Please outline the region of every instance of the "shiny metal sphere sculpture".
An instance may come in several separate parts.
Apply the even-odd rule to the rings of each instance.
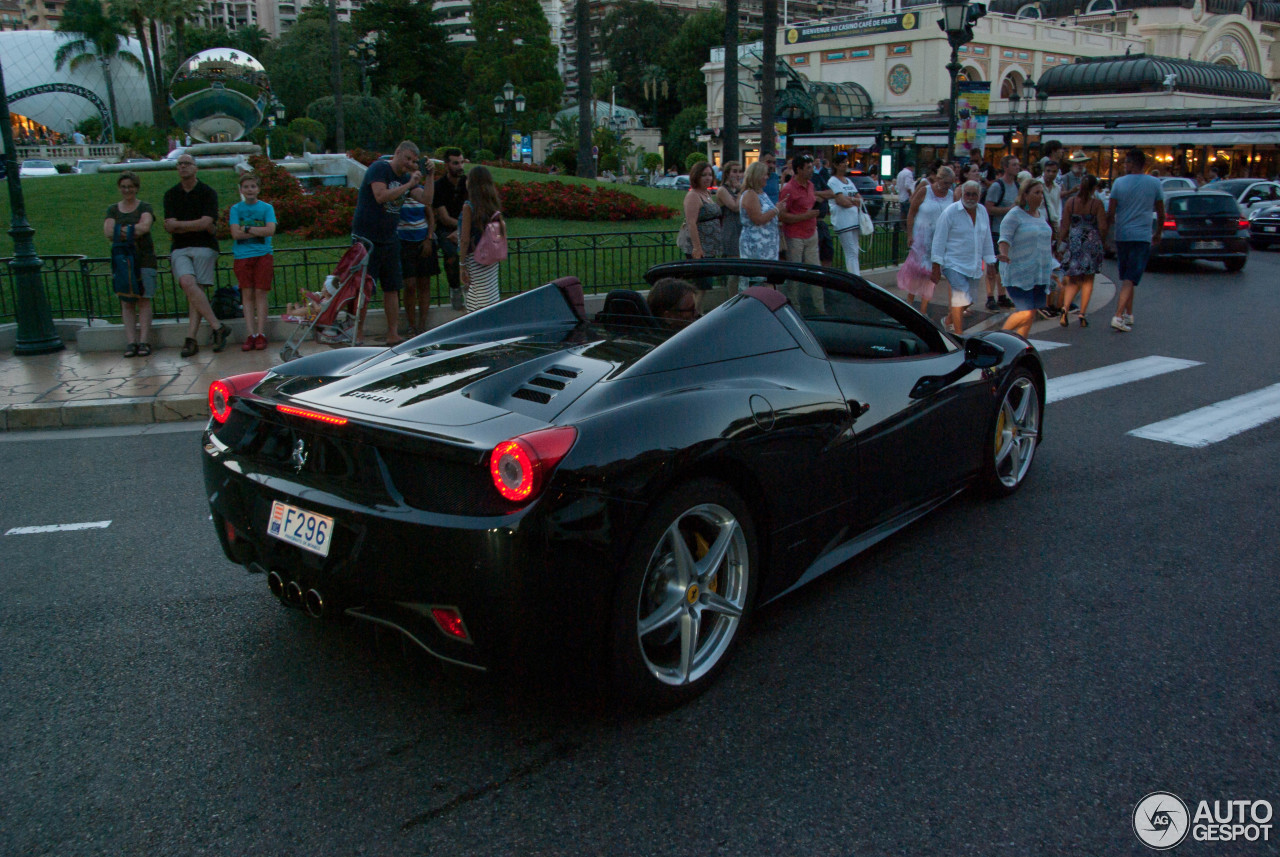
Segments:
[[[272,96],[270,85],[264,66],[249,54],[230,48],[212,48],[198,53],[186,60],[175,74],[169,89],[169,106],[173,121],[201,142],[228,142],[241,139],[261,123]]]

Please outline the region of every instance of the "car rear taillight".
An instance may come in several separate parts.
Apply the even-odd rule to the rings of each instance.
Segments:
[[[1175,219],[1170,218],[1165,220],[1162,225],[1162,229],[1171,230],[1177,230],[1177,224]]]
[[[498,444],[490,454],[490,473],[495,488],[502,497],[513,502],[522,502],[535,498],[545,485],[553,469],[569,451],[576,440],[577,430],[570,426],[540,430],[513,438]]]
[[[883,185],[878,184],[876,187],[876,191],[879,193],[883,193],[884,189]]]
[[[300,408],[282,405],[276,405],[277,411],[284,414],[318,421],[332,425],[339,426],[347,424],[348,420],[344,418]]]
[[[431,606],[430,611],[432,618],[440,629],[445,634],[465,642],[472,642],[459,611],[454,607]]]
[[[211,417],[220,424],[225,423],[230,415],[232,402],[235,397],[255,387],[268,372],[260,371],[233,376],[216,381],[210,385],[208,398]]]
[[[1238,220],[1238,229],[1245,230],[1249,229],[1250,225],[1249,220],[1242,218]]]

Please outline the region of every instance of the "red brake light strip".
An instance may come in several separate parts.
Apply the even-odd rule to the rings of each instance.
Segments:
[[[319,421],[328,424],[338,426],[347,424],[348,420],[344,418],[307,410],[283,405],[277,405],[277,411],[285,414]]]

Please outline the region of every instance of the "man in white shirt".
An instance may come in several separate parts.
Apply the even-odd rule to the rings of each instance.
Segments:
[[[964,308],[972,304],[972,292],[986,264],[986,275],[989,290],[994,284],[996,256],[993,249],[990,219],[984,207],[980,205],[981,187],[977,181],[969,181],[962,186],[960,200],[949,205],[939,216],[934,231],[931,255],[932,266],[931,278],[935,284],[945,275],[950,287],[950,326],[957,335],[962,334]]]
[[[904,212],[908,206],[912,195],[915,189],[915,179],[913,171],[913,164],[907,163],[897,175],[896,183],[896,187],[899,197],[901,210]]]

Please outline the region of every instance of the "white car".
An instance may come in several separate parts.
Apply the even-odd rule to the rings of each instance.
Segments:
[[[41,159],[28,159],[23,161],[20,167],[19,178],[28,178],[54,176],[59,175],[56,168],[52,161]]]
[[[1280,201],[1280,183],[1261,179],[1227,179],[1204,186],[1208,189],[1227,193],[1236,198],[1242,217],[1247,217],[1256,209],[1272,205]]]
[[[1169,177],[1161,179],[1162,190],[1166,192],[1176,190],[1197,190],[1197,185],[1194,180],[1182,177]]]
[[[98,159],[81,159],[76,161],[73,167],[73,172],[77,174],[86,173],[95,173],[99,171],[99,168],[104,162]]]

